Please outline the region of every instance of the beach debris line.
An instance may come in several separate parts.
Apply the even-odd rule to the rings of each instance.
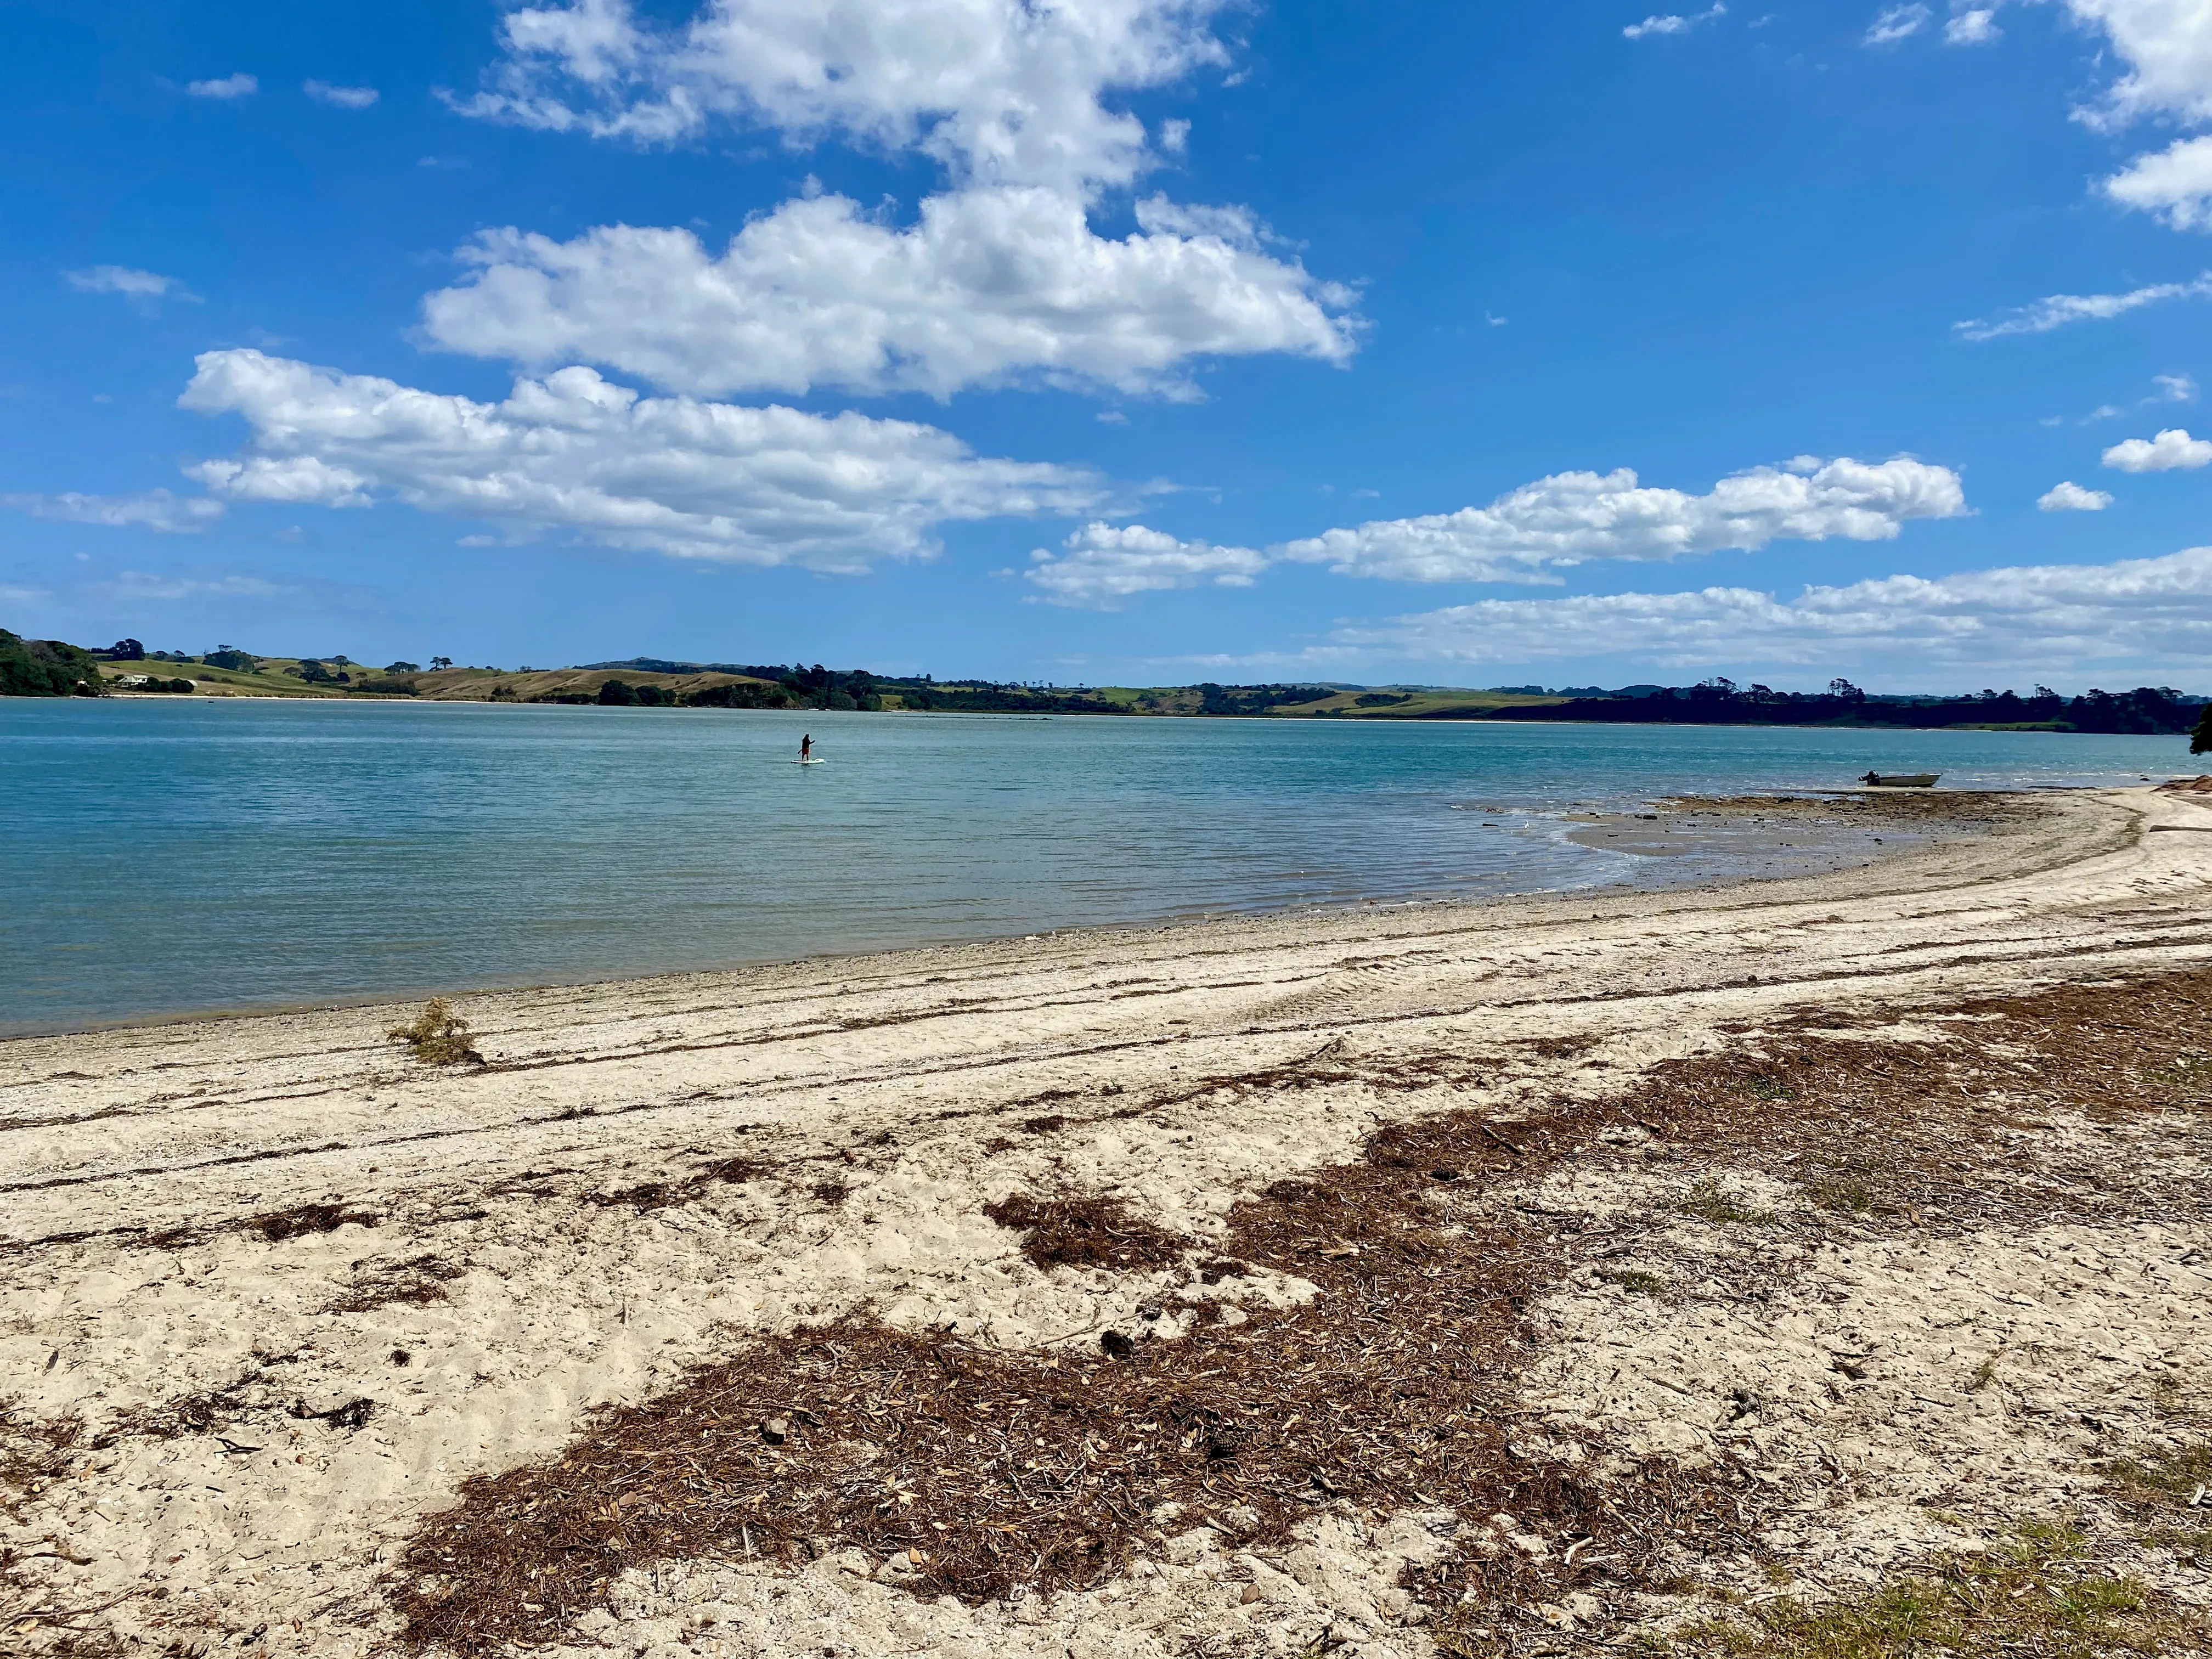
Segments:
[[[1162,1231],[1133,1214],[1118,1200],[1083,1197],[1044,1200],[1018,1193],[984,1206],[984,1213],[1003,1228],[1023,1234],[1022,1254],[1037,1267],[1048,1270],[1056,1266],[1129,1269],[1155,1267],[1176,1261],[1196,1247],[1191,1241]]]
[[[1830,1014],[1737,1028],[1727,1050],[1659,1066],[1605,1098],[1564,1099],[1512,1121],[1514,1156],[1481,1108],[1449,1110],[1380,1130],[1355,1161],[1282,1180],[1236,1206],[1214,1249],[1316,1286],[1311,1303],[1249,1308],[1240,1322],[1194,1322],[1176,1340],[1094,1334],[1038,1351],[1006,1351],[935,1329],[891,1328],[861,1316],[760,1340],[697,1368],[659,1397],[592,1415],[558,1459],[473,1479],[410,1540],[388,1583],[410,1644],[478,1650],[499,1642],[550,1640],[635,1566],[733,1551],[795,1565],[827,1549],[857,1549],[902,1589],[970,1601],[1109,1583],[1176,1531],[1201,1524],[1243,1546],[1279,1540],[1330,1506],[1455,1511],[1468,1546],[1406,1580],[1442,1638],[1572,1594],[1632,1617],[1638,1594],[1680,1582],[1684,1554],[1762,1562],[1759,1516],[1787,1500],[1724,1455],[1702,1469],[1622,1455],[1591,1431],[1530,1435],[1520,1395],[1529,1304],[1626,1241],[1606,1230],[1592,1243],[1512,1200],[1551,1169],[1643,1165],[1656,1127],[1673,1158],[1714,1158],[1796,1192],[1771,1211],[1690,1200],[1705,1225],[1820,1237],[1935,1237],[2004,1223],[2113,1218],[2172,1202],[2155,1168],[2123,1155],[2130,1135],[2212,1110],[2206,1085],[2182,1064],[2212,1043],[2212,970],[1966,1002],[1905,1054]],[[1148,1274],[1206,1279],[1199,1251],[1099,1200],[1014,1196],[994,1205],[1055,1271],[1127,1272],[1109,1254],[1136,1237],[1173,1261],[1144,1264]],[[2051,1110],[2080,1110],[2120,1138],[2075,1148],[2037,1129]],[[1543,1549],[1484,1553],[1479,1529],[1501,1514]],[[1152,1304],[1204,1299],[1148,1282]],[[1668,1222],[1656,1215],[1644,1259],[1661,1249]]]
[[[471,1028],[445,997],[432,997],[414,1022],[392,1028],[386,1035],[394,1041],[406,1043],[417,1060],[434,1066],[483,1062],[483,1057],[476,1048]]]
[[[766,1340],[695,1370],[667,1394],[590,1418],[560,1459],[466,1481],[456,1506],[423,1522],[393,1572],[389,1590],[416,1646],[550,1640],[575,1613],[604,1602],[627,1567],[741,1548],[797,1564],[825,1539],[889,1564],[906,1589],[981,1603],[1014,1592],[1094,1587],[1118,1577],[1171,1531],[1206,1523],[1240,1540],[1278,1540],[1333,1504],[1513,1516],[1519,1529],[1559,1541],[1542,1564],[1522,1551],[1467,1556],[1431,1571],[1417,1589],[1424,1606],[1548,1601],[1603,1574],[1636,1573],[1674,1534],[1715,1524],[1754,1498],[1747,1476],[1726,1459],[1692,1474],[1664,1460],[1627,1460],[1627,1477],[1611,1482],[1509,1438],[1522,1308],[1565,1271],[1567,1254],[1539,1221],[1516,1216],[1446,1228],[1431,1204],[1436,1168],[1457,1170],[1456,1194],[1573,1153],[1613,1109],[1579,1105],[1516,1125],[1524,1158],[1502,1152],[1472,1112],[1450,1113],[1376,1135],[1363,1159],[1279,1182],[1235,1207],[1224,1237],[1204,1249],[1142,1222],[1111,1200],[1011,1196],[991,1207],[1049,1271],[1171,1273],[1194,1286],[1267,1269],[1313,1282],[1316,1300],[1194,1325],[1175,1340],[1153,1340],[1142,1309],[1135,1328],[1079,1335],[1062,1347],[1009,1352],[933,1329],[894,1329],[859,1317]],[[1146,1304],[1206,1304],[1161,1286]],[[1568,1560],[1559,1553],[1583,1537],[1601,1541]]]

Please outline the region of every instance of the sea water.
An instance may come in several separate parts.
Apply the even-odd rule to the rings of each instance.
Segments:
[[[2190,769],[2185,739],[2039,733],[655,710],[448,703],[0,699],[0,1033],[18,1034],[175,1014],[651,973],[1285,907],[1725,878],[1714,858],[1644,859],[1569,841],[1570,811],[1631,809],[1665,795],[1848,787],[1866,770],[1941,772],[1944,788],[2123,784]],[[826,764],[793,764],[805,732]]]

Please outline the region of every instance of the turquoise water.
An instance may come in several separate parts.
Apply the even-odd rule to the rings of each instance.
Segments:
[[[22,1033],[167,1014],[647,973],[1285,906],[1709,878],[1729,872],[1707,859],[1642,860],[1565,841],[1558,811],[1633,804],[1662,794],[1846,785],[1867,769],[1941,771],[1946,787],[2106,783],[2190,770],[2185,740],[1998,733],[844,714],[281,702],[43,701],[0,699],[0,1033]],[[801,731],[815,734],[827,765],[790,765]]]

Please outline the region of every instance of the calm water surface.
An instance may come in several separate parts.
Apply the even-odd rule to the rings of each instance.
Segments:
[[[1662,794],[1846,785],[1866,769],[1941,771],[1946,787],[2126,782],[2190,769],[2185,739],[1989,733],[835,714],[471,705],[0,700],[0,1033],[37,1031],[162,1014],[663,971],[1302,904],[1711,878],[1730,872],[1706,859],[1644,860],[1566,842],[1558,812],[1639,803]],[[791,765],[801,731],[813,732],[827,765]]]

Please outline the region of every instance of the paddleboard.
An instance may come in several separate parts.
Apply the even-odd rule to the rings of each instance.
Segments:
[[[821,758],[808,758],[794,760],[793,763],[802,765],[816,765],[826,763],[826,761]]]

